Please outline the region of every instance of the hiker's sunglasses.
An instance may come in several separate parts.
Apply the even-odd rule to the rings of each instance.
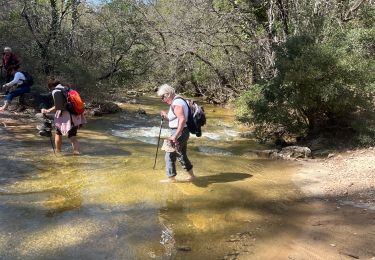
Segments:
[[[162,96],[161,94],[161,100],[164,100],[167,96],[167,94],[163,94]]]

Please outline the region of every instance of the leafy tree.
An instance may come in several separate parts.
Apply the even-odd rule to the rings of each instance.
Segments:
[[[289,38],[286,43],[279,47],[277,52],[276,67],[279,73],[274,79],[261,85],[257,87],[250,89],[242,99],[247,98],[247,106],[253,112],[245,114],[260,127],[270,123],[275,127],[282,127],[286,131],[297,134],[309,134],[334,127],[344,128],[356,126],[351,125],[351,116],[355,113],[371,110],[374,96],[374,76],[368,73],[368,68],[373,66],[375,60],[366,58],[369,54],[364,47],[371,43],[375,34],[369,31],[363,32],[356,31],[353,36],[353,30],[344,35],[337,36],[337,41],[330,42],[325,44],[317,44],[312,38],[303,36]],[[356,45],[357,50],[350,48],[349,42]],[[239,104],[240,108],[244,106]]]

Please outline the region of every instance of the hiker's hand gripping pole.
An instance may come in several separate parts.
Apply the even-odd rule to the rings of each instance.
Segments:
[[[160,126],[158,138],[157,147],[155,157],[153,168],[154,171],[155,169],[157,158],[158,150],[160,142],[161,131],[162,129],[162,125],[164,117],[163,116],[161,117]]]

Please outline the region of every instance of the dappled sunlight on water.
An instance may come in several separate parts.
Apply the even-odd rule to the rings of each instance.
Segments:
[[[241,130],[234,125],[232,112],[225,109],[207,106],[208,123],[201,138],[191,137],[189,155],[198,178],[192,183],[160,184],[159,180],[164,178],[164,153],[159,149],[156,170],[152,170],[160,122],[159,111],[162,106],[153,99],[142,98],[142,102],[148,102],[149,106],[134,105],[125,113],[93,120],[79,132],[83,155],[73,157],[67,138],[63,139],[63,153],[54,157],[48,138],[37,137],[34,128],[22,129],[10,142],[3,138],[0,142],[5,152],[0,155],[0,258],[16,258],[20,257],[39,258],[106,259],[171,259],[210,259],[221,258],[233,249],[234,244],[230,241],[232,235],[251,230],[256,234],[258,226],[267,229],[266,221],[277,223],[297,197],[296,190],[288,179],[293,167],[287,163],[246,157],[242,154],[248,149],[256,149],[261,147],[253,141],[238,137]],[[140,117],[136,112],[140,106],[148,113]],[[168,136],[167,126],[163,124],[162,139]],[[182,169],[178,168],[178,178],[185,177]]]

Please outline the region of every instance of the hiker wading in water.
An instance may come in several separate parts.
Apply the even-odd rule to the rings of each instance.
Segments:
[[[161,116],[169,121],[169,127],[171,131],[171,135],[169,138],[170,142],[174,145],[177,151],[171,152],[166,152],[165,156],[166,168],[166,173],[169,178],[160,182],[172,182],[176,181],[175,176],[177,175],[176,168],[176,159],[180,162],[182,166],[186,171],[188,175],[187,181],[192,181],[195,177],[193,170],[193,166],[187,156],[187,144],[189,137],[189,131],[186,124],[188,116],[189,109],[185,101],[175,94],[175,89],[167,84],[164,84],[159,87],[157,94],[161,99],[166,104],[170,105],[168,113],[165,111],[161,111]]]
[[[56,150],[61,153],[62,141],[62,135],[67,135],[72,145],[73,149],[73,155],[80,155],[80,149],[78,141],[76,136],[77,134],[77,129],[87,122],[83,114],[79,115],[75,115],[66,110],[66,98],[62,92],[65,88],[57,79],[51,78],[48,81],[48,87],[52,93],[54,104],[54,106],[48,109],[42,108],[40,112],[44,114],[48,113],[55,112],[54,119],[54,123],[56,127],[55,142]]]

